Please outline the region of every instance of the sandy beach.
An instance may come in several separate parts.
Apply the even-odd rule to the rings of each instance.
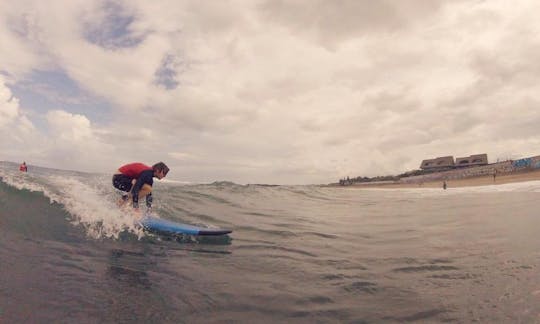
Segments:
[[[474,186],[499,185],[509,183],[522,182],[540,180],[540,170],[531,170],[529,171],[522,171],[503,174],[498,174],[495,178],[491,175],[447,180],[447,188],[452,188]],[[366,183],[359,183],[346,187],[367,188],[442,188],[443,184],[443,181],[439,180],[435,181],[420,183]]]

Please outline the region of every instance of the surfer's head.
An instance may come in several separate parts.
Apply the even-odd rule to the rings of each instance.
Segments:
[[[165,177],[169,171],[169,169],[166,164],[162,162],[159,162],[153,165],[154,176],[158,178],[159,179],[161,179]]]

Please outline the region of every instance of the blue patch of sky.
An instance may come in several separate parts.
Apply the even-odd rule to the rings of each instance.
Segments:
[[[108,1],[102,6],[103,14],[103,20],[97,23],[94,21],[85,25],[85,29],[84,36],[86,40],[92,43],[108,49],[128,48],[135,47],[143,41],[146,35],[142,33],[137,34],[130,31],[130,27],[135,19],[135,17],[119,4],[114,2]]]
[[[155,74],[155,78],[154,82],[158,85],[163,87],[168,90],[173,90],[179,86],[178,75],[178,69],[183,66],[182,62],[178,62],[178,60],[172,55],[166,55],[162,61],[160,67],[156,70]]]
[[[23,109],[30,111],[36,118],[31,120],[40,128],[45,128],[43,117],[47,111],[60,109],[75,114],[80,114],[86,116],[92,123],[105,124],[111,119],[112,115],[111,108],[108,102],[83,90],[66,74],[62,71],[58,70],[52,71],[44,71],[36,70],[27,78],[9,86],[14,96],[19,99],[20,105]]]

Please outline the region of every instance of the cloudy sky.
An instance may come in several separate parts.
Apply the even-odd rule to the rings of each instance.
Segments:
[[[422,159],[451,155],[457,157],[486,152],[490,161],[540,155],[540,26],[538,1],[339,0],[145,1],[21,0],[0,2],[0,159],[50,167],[96,172],[112,172],[125,162],[140,161],[150,164],[162,160],[172,168],[169,178],[192,182],[233,181],[239,183],[309,184],[334,182],[345,176],[370,176],[394,174],[418,168]]]

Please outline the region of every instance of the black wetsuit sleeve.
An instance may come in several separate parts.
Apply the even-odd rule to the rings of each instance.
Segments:
[[[149,184],[151,187],[153,184],[153,170],[148,170],[142,172],[136,182],[131,191],[133,200],[133,206],[134,208],[138,208],[138,204],[139,192],[144,184]],[[148,195],[147,197],[147,206],[148,204]]]
[[[149,208],[151,208],[153,200],[152,193],[151,193],[146,196],[146,206]]]

